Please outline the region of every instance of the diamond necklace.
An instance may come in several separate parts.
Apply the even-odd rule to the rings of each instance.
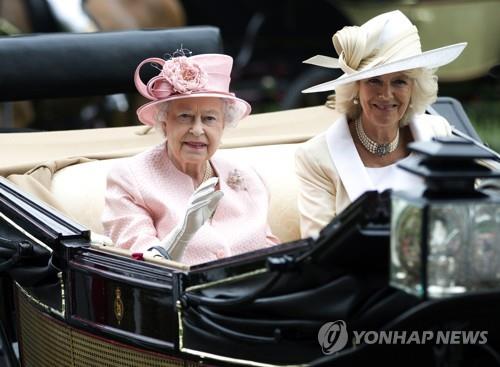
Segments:
[[[357,135],[359,139],[362,144],[366,149],[368,151],[373,154],[381,157],[386,155],[395,151],[398,146],[399,142],[399,130],[398,128],[396,136],[392,142],[383,144],[379,144],[368,137],[363,129],[362,125],[361,118],[358,118],[355,122],[355,126]]]

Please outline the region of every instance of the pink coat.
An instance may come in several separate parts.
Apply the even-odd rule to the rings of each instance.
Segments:
[[[162,143],[142,153],[124,160],[112,168],[108,174],[104,209],[102,219],[105,232],[119,247],[129,249],[134,252],[144,252],[150,247],[156,245],[182,220],[189,197],[194,191],[192,179],[177,169],[168,158],[166,151],[166,144]],[[277,244],[279,240],[271,232],[267,220],[269,195],[264,183],[255,171],[238,163],[237,169],[244,183],[236,188],[228,186],[228,178],[236,167],[230,162],[216,155],[210,160],[219,178],[220,189],[224,194],[211,220],[203,225],[189,243],[180,262],[192,265],[263,248]]]

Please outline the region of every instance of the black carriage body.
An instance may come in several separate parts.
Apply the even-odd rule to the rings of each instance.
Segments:
[[[231,365],[281,366],[314,363],[320,365],[362,363],[372,360],[382,360],[389,351],[395,362],[421,363],[433,359],[433,345],[403,347],[364,345],[357,347],[350,346],[332,359],[323,356],[318,340],[318,331],[327,321],[344,320],[352,330],[426,330],[435,328],[476,327],[489,331],[489,339],[495,346],[498,342],[495,311],[500,301],[498,293],[466,295],[442,301],[423,300],[388,286],[389,232],[389,193],[366,192],[327,226],[316,240],[308,239],[195,266],[188,270],[176,269],[103,250],[91,245],[90,232],[42,203],[26,196],[5,179],[0,179],[1,237],[18,243],[31,244],[32,253],[25,252],[9,273],[13,281],[17,330],[22,364],[26,366],[57,366],[144,365],[148,366]],[[477,315],[478,306],[484,309]]]
[[[187,271],[162,266],[94,248],[88,231],[44,204],[24,195],[6,180],[2,179],[0,185],[1,232],[12,240],[27,242],[37,249],[38,258],[21,262],[10,273],[14,281],[18,334],[22,365],[87,365],[91,359],[97,366],[101,358],[116,362],[134,361],[141,365],[144,356],[162,365],[173,363],[244,364],[303,364],[321,357],[321,350],[317,342],[317,331],[327,320],[346,319],[353,325],[361,324],[379,327],[416,302],[402,292],[387,290],[388,229],[387,216],[388,195],[368,193],[340,217],[338,223],[327,227],[317,241],[304,240],[196,266]],[[354,242],[362,246],[371,245],[368,261],[356,260],[355,252],[345,252],[346,245]],[[381,298],[388,306],[379,310]],[[332,236],[338,239],[331,243]]]

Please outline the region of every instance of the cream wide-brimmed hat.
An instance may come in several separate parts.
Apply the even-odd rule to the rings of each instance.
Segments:
[[[434,69],[456,60],[468,43],[460,43],[422,52],[420,40],[417,29],[401,11],[397,10],[376,16],[360,26],[348,26],[335,33],[332,39],[336,51],[339,56],[338,59],[326,56],[318,55],[304,61],[304,63],[330,68],[339,68],[345,73],[338,78],[309,88],[302,91],[304,93],[309,93],[335,90],[337,86],[380,75],[418,68],[425,68]]]
[[[189,57],[182,55],[166,60],[159,58],[149,58],[141,62],[136,69],[134,79],[136,87],[140,94],[152,101],[140,107],[137,111],[138,118],[144,125],[155,125],[159,107],[165,102],[180,99],[207,97],[218,97],[227,101],[231,119],[225,123],[232,127],[236,126],[237,122],[251,113],[251,107],[247,102],[237,97],[229,91],[230,77],[233,61],[232,57],[222,54],[202,54]],[[140,71],[143,65],[148,63],[155,64],[160,70],[159,74],[152,78],[145,84],[140,77]]]

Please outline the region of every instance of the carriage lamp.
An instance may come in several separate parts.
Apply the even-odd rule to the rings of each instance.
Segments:
[[[418,154],[413,162],[406,161],[398,166],[424,178],[426,190],[420,195],[399,191],[393,192],[391,201],[390,280],[391,285],[422,298],[441,298],[471,292],[500,289],[500,193],[485,192],[475,189],[480,179],[499,179],[500,171],[492,171],[477,160],[494,158],[493,154],[463,139],[451,137],[437,139],[427,142],[417,142],[410,144],[410,149]]]

